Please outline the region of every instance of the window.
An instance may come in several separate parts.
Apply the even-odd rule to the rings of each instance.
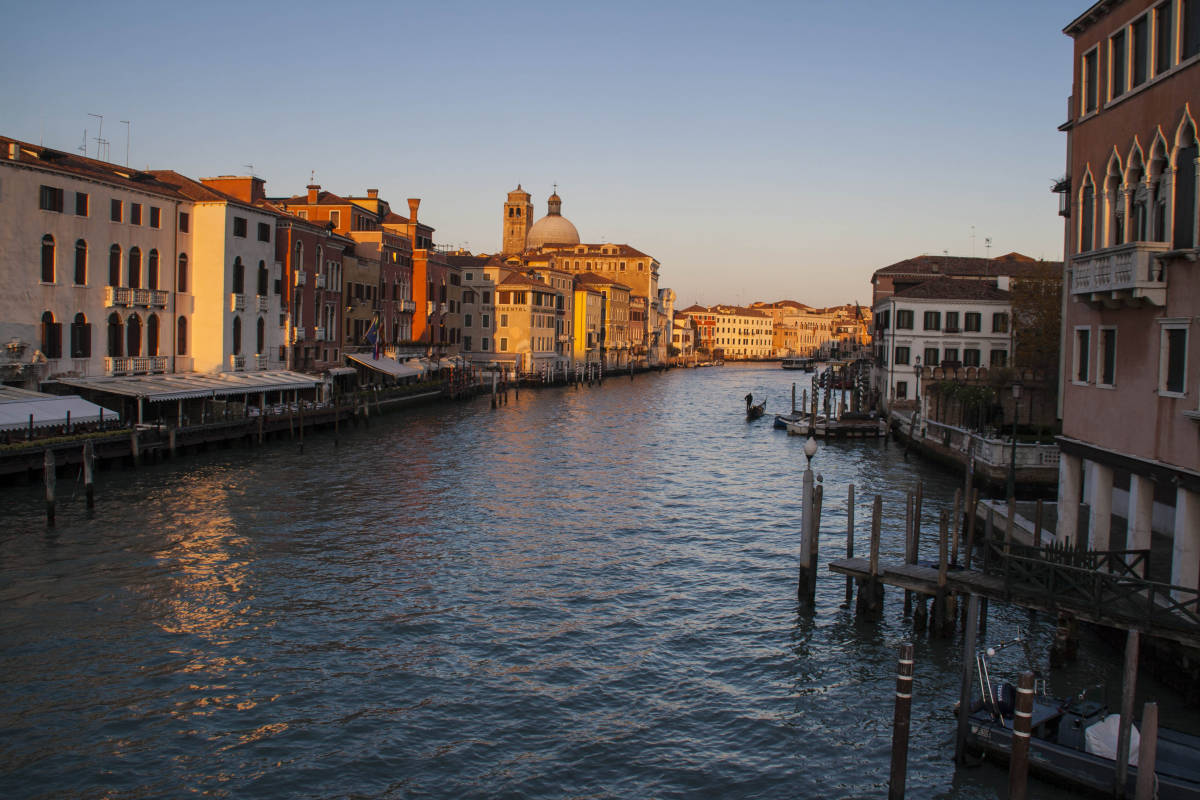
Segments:
[[[179,212],[179,222],[178,227],[180,232],[186,233],[189,232],[190,218],[189,214],[186,212]]]
[[[44,283],[55,283],[55,241],[52,235],[46,234],[41,241],[41,281]]]
[[[507,347],[508,342],[507,338],[499,338],[498,352],[506,352],[508,348]]]
[[[241,322],[240,317],[234,316],[232,323],[232,347],[231,351],[233,355],[241,355]]]
[[[981,351],[978,349],[965,349],[963,352],[963,365],[966,366],[978,367],[981,363]]]
[[[157,249],[152,249],[148,255],[147,264],[147,288],[153,290],[159,289],[159,254]]]
[[[941,313],[933,310],[924,312],[923,326],[924,330],[940,330],[941,326]]]
[[[258,296],[266,296],[268,292],[269,275],[264,261],[260,260],[258,267],[257,292]],[[261,347],[258,352],[262,352]]]
[[[489,291],[483,291],[483,296],[482,300],[483,304],[490,304],[492,301],[492,293]]]
[[[959,332],[959,312],[955,311],[945,312],[945,323],[944,328],[945,332],[950,333]]]
[[[77,192],[75,194],[75,212],[77,216],[88,216],[89,212],[89,196],[87,193]]]
[[[137,357],[141,355],[141,319],[135,314],[131,314],[126,321],[126,355],[130,357]]]
[[[989,354],[989,363],[990,367],[1004,367],[1007,362],[1007,350],[992,350]]]
[[[181,356],[187,354],[187,317],[181,316],[177,319],[176,342],[176,353]]]
[[[56,323],[51,312],[45,311],[41,319],[41,350],[43,355],[49,359],[61,358],[62,354],[61,337],[61,323]]]
[[[487,314],[483,314],[481,317],[481,326],[486,329],[490,327],[490,316]]]
[[[75,245],[75,255],[74,284],[81,286],[86,285],[87,281],[87,246],[85,240],[79,239]]]
[[[894,354],[894,363],[897,365],[906,365],[910,363],[910,348],[906,346],[896,346]]]
[[[236,257],[233,267],[232,284],[232,292],[239,295],[244,293],[244,274],[245,270],[240,257]]]
[[[914,324],[914,311],[907,309],[899,309],[896,313],[896,325],[897,329],[912,329]]]
[[[1187,321],[1163,323],[1161,335],[1160,374],[1159,393],[1182,396],[1186,392]]]
[[[463,337],[463,348],[464,352],[472,352],[472,338],[469,334]]]
[[[1189,249],[1195,247],[1195,234],[1197,199],[1196,161],[1200,153],[1193,129],[1190,143],[1178,151],[1176,159],[1175,182],[1175,207],[1173,233],[1173,248],[1178,249]],[[1200,16],[1200,7],[1196,13]]]
[[[997,312],[992,315],[992,333],[1007,333],[1009,326],[1009,315],[1005,312]]]
[[[233,235],[236,237],[245,238],[247,235],[247,227],[248,223],[246,218],[234,216],[233,221]]]
[[[141,252],[139,248],[134,247],[129,250],[127,262],[127,286],[134,288],[140,288],[141,284]]]
[[[1076,328],[1075,333],[1074,366],[1074,382],[1084,384],[1088,382],[1089,378],[1090,354],[1090,328]]]
[[[939,352],[938,348],[925,348],[923,355],[923,365],[931,367],[939,365]]]
[[[110,249],[108,285],[115,287],[120,285],[121,257],[121,249],[119,245],[113,244]]]
[[[258,241],[265,242],[271,242],[271,228],[269,224],[265,223],[258,223]]]
[[[507,327],[509,323],[508,322],[508,314],[501,314],[499,324],[500,327]]]
[[[262,354],[265,352],[265,322],[263,318],[259,317],[256,324],[256,354]]]
[[[184,293],[188,293],[188,259],[186,254],[181,253],[178,259],[176,289],[177,292]]]
[[[964,312],[964,330],[967,332],[981,332],[981,313],[977,312]]]
[[[86,317],[81,313],[76,313],[70,329],[70,354],[72,358],[89,358],[91,354],[91,325],[86,322]]]
[[[331,210],[329,218],[335,229],[336,228],[340,227],[340,210]]]
[[[1133,51],[1131,55],[1132,70],[1131,81],[1133,87],[1141,86],[1148,79],[1151,66],[1151,54],[1149,48],[1149,15],[1143,15],[1132,25],[1132,43]]]
[[[61,213],[63,210],[63,199],[64,193],[61,188],[41,185],[39,195],[39,209]]]
[[[1161,74],[1169,70],[1172,66],[1173,46],[1174,39],[1172,23],[1172,2],[1166,2],[1156,7],[1154,11],[1155,35],[1155,74]]]
[[[130,224],[135,225],[142,225],[142,205],[138,203],[131,203],[130,208]]]
[[[481,350],[485,352],[489,350],[489,340],[486,336],[481,339]]]
[[[1082,73],[1083,84],[1082,89],[1083,114],[1091,113],[1096,110],[1098,94],[1097,89],[1097,62],[1098,50],[1094,49],[1083,56]]]
[[[123,204],[121,200],[117,199],[111,200],[110,213],[111,221],[116,222],[121,222],[123,219]]]
[[[472,314],[465,314],[464,325],[466,327],[472,327]]]
[[[1094,188],[1090,181],[1082,189],[1081,204],[1080,237],[1079,252],[1086,252],[1093,249],[1094,195]]]
[[[943,363],[954,363],[959,361],[959,352],[958,348],[945,348],[943,355]]]
[[[1125,31],[1123,29],[1109,39],[1110,76],[1109,91],[1110,99],[1114,99],[1125,93],[1127,76],[1128,52]]]
[[[1180,56],[1181,62],[1200,53],[1200,0],[1184,0],[1182,15],[1182,52]]]
[[[1100,373],[1097,380],[1098,385],[1115,386],[1116,345],[1117,333],[1116,328],[1100,328],[1100,350],[1099,354],[1100,360]]]
[[[157,356],[159,353],[159,320],[157,315],[151,314],[147,320],[146,351],[146,356]]]
[[[149,222],[151,228],[161,228],[161,209],[158,207],[151,206],[149,210]]]
[[[907,399],[907,393],[908,381],[897,381],[895,395],[896,399]]]
[[[121,357],[123,354],[123,326],[120,316],[115,312],[109,315],[107,326],[107,355],[110,357]]]

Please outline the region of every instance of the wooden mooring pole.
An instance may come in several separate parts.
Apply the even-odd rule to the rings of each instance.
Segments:
[[[44,452],[43,475],[47,521],[48,527],[55,527],[56,462],[53,450],[48,448]]]
[[[872,520],[869,555],[869,569],[868,578],[860,585],[856,609],[857,613],[877,617],[882,611],[884,589],[882,583],[879,579],[879,557],[882,505],[882,495],[875,495],[872,511]]]
[[[977,643],[979,608],[979,596],[971,594],[967,606],[967,612],[962,651],[962,667],[955,752],[955,761],[960,764],[965,763],[967,737],[969,732],[970,698],[975,662],[975,654]]]
[[[946,510],[942,510],[940,518],[938,576],[936,594],[934,600],[933,622],[935,636],[944,637],[952,634],[954,625],[954,616],[951,612],[951,598],[947,589],[949,560],[949,515]]]
[[[1158,708],[1156,702],[1151,701],[1144,704],[1141,724],[1138,766],[1135,800],[1151,800],[1155,795],[1155,773],[1158,730]]]
[[[1130,750],[1130,743],[1136,687],[1140,638],[1139,631],[1131,629],[1127,633],[1122,684],[1122,695],[1113,792],[1115,798],[1125,798],[1127,794],[1128,771]]]
[[[913,547],[913,523],[914,493],[911,489],[907,494],[906,499],[905,542],[905,564],[916,564],[915,554]],[[910,617],[912,613],[912,591],[907,589],[904,592],[904,617]]]
[[[1013,721],[1012,745],[1009,772],[1009,800],[1027,800],[1029,751],[1034,688],[1034,674],[1027,669],[1020,675]]]
[[[901,645],[897,669],[891,762],[888,796],[890,800],[901,800],[905,794],[908,748],[913,684],[914,650],[913,644],[905,642]]]
[[[94,463],[95,459],[94,448],[94,443],[90,440],[86,440],[83,447],[82,464],[85,491],[86,507],[89,510],[94,509],[95,502],[94,497]]]
[[[853,558],[854,552],[854,535],[855,513],[854,503],[855,499],[855,484],[850,484],[848,488],[847,515],[847,559]],[[853,580],[848,574],[846,578],[845,595],[845,607],[849,608],[853,598]]]

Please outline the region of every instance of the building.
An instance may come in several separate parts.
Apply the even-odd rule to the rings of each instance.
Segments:
[[[574,276],[576,290],[592,290],[601,296],[599,331],[599,362],[607,369],[615,369],[629,366],[632,358],[632,348],[629,333],[630,306],[632,291],[629,287],[609,277],[593,273],[582,273]]]
[[[677,313],[673,319],[671,344],[675,357],[687,362],[693,359],[695,355],[695,342],[694,329],[689,318],[681,313]]]
[[[192,200],[156,175],[0,136],[0,268],[5,288],[0,295],[0,338],[6,346],[0,358],[0,381],[34,389],[42,382],[61,375],[84,377],[192,371],[193,367],[194,215]]]
[[[1171,546],[1171,584],[1195,589],[1200,583],[1200,353],[1196,343],[1200,306],[1199,248],[1197,102],[1200,97],[1200,4],[1194,0],[1097,2],[1063,29],[1074,41],[1072,90],[1068,107],[1066,175],[1055,188],[1062,194],[1061,213],[1066,217],[1063,317],[1062,431],[1057,536],[1071,542],[1084,538],[1091,549],[1146,549],[1157,541]],[[1127,522],[1113,525],[1114,514]]]
[[[718,305],[711,307],[693,305],[679,312],[686,318],[694,320],[697,334],[696,348],[710,353],[713,357],[732,360],[767,359],[774,357],[774,325],[772,315],[758,308]]]
[[[875,271],[872,277],[872,309],[876,308],[880,301],[898,292],[933,278],[948,277],[964,280],[980,280],[994,283],[997,277],[1016,278],[1040,274],[1047,262],[1041,262],[1022,254],[1013,252],[993,259],[942,255],[922,255],[901,261]]]

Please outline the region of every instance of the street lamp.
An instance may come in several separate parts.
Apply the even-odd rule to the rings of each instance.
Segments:
[[[804,446],[804,453],[807,459],[807,469],[811,471],[811,460],[818,450],[818,446],[814,438],[810,435]]]
[[[1015,460],[1018,413],[1018,405],[1022,390],[1022,384],[1018,381],[1014,381],[1011,386],[1013,401],[1013,411],[1012,442],[1010,454],[1010,465],[1008,477],[1007,496],[1010,502],[1015,502]]]
[[[921,374],[921,356],[917,356],[913,367],[914,375],[914,404],[916,414],[920,415],[921,409],[919,391],[919,385]]]

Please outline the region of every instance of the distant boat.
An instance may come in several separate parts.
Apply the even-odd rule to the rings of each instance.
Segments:
[[[807,417],[804,413],[799,411],[793,411],[788,413],[776,414],[774,418],[774,428],[782,430],[786,430],[789,423],[796,423]]]
[[[765,400],[757,405],[753,405],[753,394],[747,394],[745,398],[746,406],[746,417],[747,421],[752,421],[760,418],[764,415],[766,402]]]
[[[807,372],[811,372],[814,368],[815,361],[810,358],[784,358],[781,362],[781,368],[787,370],[801,370]]]

